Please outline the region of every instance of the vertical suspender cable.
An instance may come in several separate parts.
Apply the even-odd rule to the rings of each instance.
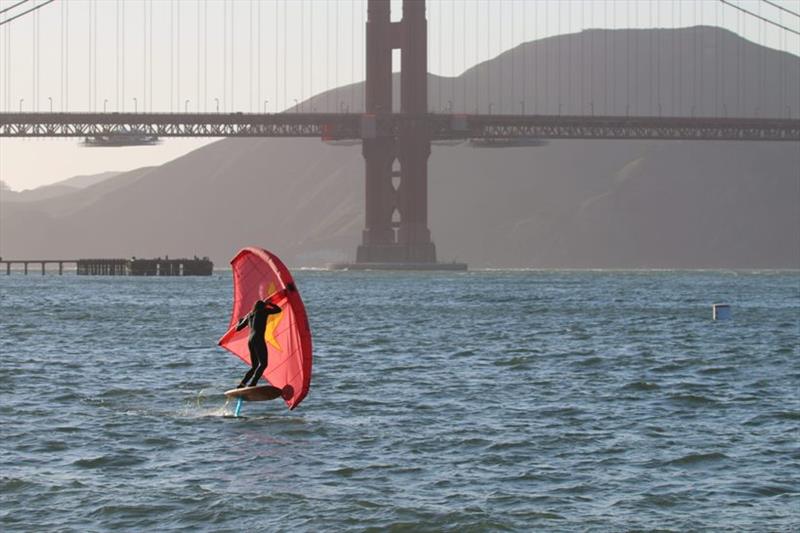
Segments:
[[[683,62],[684,48],[688,48],[688,39],[686,39],[686,33],[683,29],[683,20],[684,10],[678,5],[676,6],[677,16],[677,27],[679,32],[678,47],[678,116],[686,116],[687,112],[685,109],[684,93],[688,94],[689,90],[684,90],[688,87],[689,79],[684,80],[684,60]]]
[[[196,28],[196,84],[195,107],[197,112],[200,112],[201,94],[201,85],[200,81],[201,73],[201,17],[200,0],[196,0],[195,6]]]
[[[146,113],[148,104],[147,91],[147,27],[147,3],[143,1],[142,3],[143,9],[142,27],[143,27],[142,58],[142,111]]]
[[[93,98],[92,107],[94,111],[98,110],[97,72],[97,27],[98,13],[96,0],[92,0],[92,2],[94,17],[92,21],[92,45],[91,49],[92,57],[92,70],[91,74],[93,90]]]
[[[649,64],[648,71],[649,75],[648,106],[648,114],[654,115],[653,100],[653,68],[654,64],[653,59],[653,35],[655,31],[655,27],[653,23],[653,14],[652,9],[654,0],[649,0],[648,11],[649,9],[649,28],[648,32],[649,36]]]
[[[224,0],[223,7],[223,89],[222,94],[223,110],[227,109],[228,100],[227,96],[228,82],[228,36],[228,0]]]
[[[284,51],[283,66],[284,70],[283,75],[284,84],[283,85],[284,109],[288,108],[288,97],[287,93],[288,83],[288,54],[287,35],[288,33],[287,4],[286,0],[284,0],[284,29],[283,33],[284,41],[283,53]]]
[[[248,4],[249,10],[248,25],[249,35],[248,58],[248,109],[251,113],[253,109],[253,52],[253,1],[249,0]]]
[[[330,100],[332,89],[330,85],[330,46],[326,46],[325,57],[325,108],[326,112],[330,112]],[[325,42],[330,44],[330,2],[325,2]]]
[[[335,20],[334,57],[335,63],[334,72],[336,92],[337,100],[335,103],[338,112],[341,112],[341,103],[340,105],[341,98],[339,84],[339,4],[337,1],[336,6]]]
[[[32,38],[31,45],[31,94],[31,109],[35,111],[35,101],[36,93],[35,95],[36,77],[36,54],[35,50],[36,38],[36,14],[35,11],[31,19],[31,34]],[[20,100],[20,111],[22,111],[22,100]]]
[[[279,81],[280,77],[279,64],[279,39],[278,35],[279,31],[279,5],[277,0],[274,0],[274,21],[275,25],[274,38],[274,54],[275,58],[274,65],[272,70],[273,74],[275,88],[274,93],[274,105],[276,114],[279,110]]]
[[[557,82],[558,104],[558,114],[561,115],[562,105],[562,94],[563,94],[561,85],[562,81],[562,63],[561,51],[562,47],[561,38],[561,27],[562,15],[561,8],[562,4],[560,1],[557,7],[557,20],[556,25],[557,35],[554,41],[556,46],[557,68]]]
[[[169,32],[170,44],[170,85],[169,96],[168,100],[170,113],[174,111],[174,37],[173,33],[174,25],[174,0],[170,0],[170,15],[169,22],[170,28]]]
[[[478,1],[476,0],[475,5],[475,37],[474,35],[475,44],[475,113],[479,114],[480,110],[479,87],[479,74],[481,70],[479,67],[480,60],[479,45],[479,22],[480,18],[479,13],[480,7]]]
[[[40,86],[39,88],[40,80],[40,52],[39,48],[40,32],[40,15],[38,11],[35,14],[35,39],[34,50],[36,58],[35,69],[36,67],[35,80],[35,97],[34,101],[35,105],[35,111],[39,111],[40,105]]]
[[[361,100],[362,104],[362,112],[366,112],[366,100],[365,96],[366,82],[366,71],[367,67],[366,62],[366,31],[365,33],[367,11],[368,5],[367,0],[362,0],[361,11],[361,28],[360,33],[362,40],[361,58],[362,60],[362,79],[364,82]],[[426,68],[426,92],[427,90],[427,66]],[[426,57],[426,65],[428,64]],[[427,31],[426,33],[426,40],[427,38]],[[428,47],[426,46],[426,52]]]
[[[4,105],[4,109],[7,113],[11,111],[10,106],[9,87],[10,81],[9,77],[10,69],[9,65],[10,61],[10,32],[8,27],[3,29],[4,49],[3,74],[4,85],[3,87],[5,100]]]
[[[499,70],[498,81],[499,85],[498,96],[498,107],[499,113],[504,113],[503,100],[504,102],[504,81],[503,32],[504,27],[503,12],[503,0],[499,0],[498,3],[499,8],[498,27],[498,66]]]
[[[525,103],[527,100],[527,51],[528,45],[526,29],[527,29],[527,0],[523,0],[522,5],[522,63],[522,107],[521,111],[524,116],[525,112]]]
[[[573,82],[572,67],[573,45],[572,38],[568,38],[564,35],[569,31],[569,23],[572,19],[572,8],[571,4],[567,4],[566,13],[567,25],[566,29],[561,27],[561,23],[564,17],[561,13],[559,16],[559,51],[566,43],[566,52],[567,56],[566,67],[566,74],[562,76],[566,85],[566,99],[565,106],[567,114],[573,114],[572,107],[574,86],[577,85]]]
[[[229,33],[231,41],[230,44],[230,105],[229,112],[235,112],[235,106],[236,88],[237,86],[235,76],[236,56],[235,52],[236,36],[234,30],[236,26],[235,21],[235,14],[236,2],[232,1],[230,9],[230,24]]]
[[[66,4],[62,2],[60,12],[60,19],[61,24],[60,29],[60,83],[59,104],[63,112],[64,109],[64,38],[65,14]]]
[[[261,1],[259,0],[257,6],[257,99],[256,103],[258,107],[258,111],[266,113],[266,109],[261,108],[262,95],[261,84],[262,77],[261,72],[261,65],[262,61],[261,54],[262,47],[261,30],[262,18]]]
[[[488,2],[486,4],[486,97],[487,113],[491,115],[493,110],[492,107],[492,63],[494,63],[492,56],[492,12]]]
[[[9,27],[3,28],[3,35],[4,45],[3,49],[4,53],[3,70],[3,75],[4,111],[9,112],[11,111],[10,104],[9,87],[10,81],[9,77],[10,71],[9,62],[10,64],[10,34]]]
[[[721,9],[717,6],[716,13],[716,23],[714,55],[715,78],[714,83],[714,109],[715,117],[720,117],[719,106],[721,100],[720,89],[720,58],[721,34],[720,15]]]
[[[509,60],[508,56],[511,55],[510,50],[506,50],[505,39],[505,16],[507,13],[504,9],[504,1],[500,0],[499,3],[498,36],[498,55],[500,71],[499,80],[500,85],[499,90],[499,100],[498,107],[501,114],[510,112],[506,109],[507,101],[505,93],[506,88],[505,77],[505,73],[509,68]],[[504,53],[508,51],[508,54]],[[511,107],[513,108],[513,103]]]
[[[121,46],[120,50],[121,56],[121,79],[120,83],[121,91],[121,111],[125,111],[125,3],[121,1],[121,13],[120,17],[121,33]]]
[[[549,20],[550,16],[549,9],[547,9],[544,14],[544,32],[545,36],[544,47],[544,73],[543,77],[544,85],[544,112],[547,114],[553,114],[550,106],[549,93],[550,81],[549,70],[550,50],[552,38],[549,34]]]
[[[608,5],[607,0],[604,0],[603,8],[604,14],[604,31],[603,29],[604,37],[604,113],[607,115],[614,114],[609,111],[608,103],[609,93],[609,77],[608,73],[609,53],[608,42],[610,31],[608,21]]]
[[[288,80],[289,76],[288,57],[288,5],[287,0],[283,0],[283,17],[284,21],[283,34],[283,81],[283,103],[284,109],[288,109],[290,101],[288,95]]]
[[[453,71],[451,74],[451,96],[449,113],[453,113],[456,100],[456,94],[455,96],[456,86],[455,80],[456,72],[456,45],[455,41],[456,37],[455,24],[455,0],[451,0],[451,15],[450,19],[451,39],[451,68]]]
[[[761,58],[759,62],[761,69],[761,74],[760,78],[761,84],[760,98],[759,99],[760,103],[759,107],[761,112],[766,115],[768,111],[767,108],[768,99],[766,97],[767,88],[766,81],[767,64],[766,62],[767,58],[766,54],[767,40],[767,29],[766,24],[762,19],[761,24],[761,32],[763,36],[761,46]],[[759,3],[759,14],[762,14],[763,3]],[[758,116],[761,116],[760,112]]]
[[[662,53],[662,38],[663,32],[659,30],[658,37],[658,41],[656,49],[656,87],[657,101],[658,113],[660,117],[662,114],[661,89],[661,61],[660,61]],[[659,15],[660,13],[660,7],[659,9]]]
[[[467,45],[466,29],[467,25],[467,14],[466,9],[461,9],[462,19],[462,46],[461,50],[463,59],[461,72],[462,70],[462,113],[467,113],[467,78],[466,73],[468,68]]]
[[[718,47],[719,55],[717,58],[720,68],[719,87],[720,95],[721,97],[717,100],[721,106],[720,113],[725,116],[727,115],[726,92],[725,66],[726,44],[726,35],[724,30],[725,26],[725,13],[724,9],[718,9],[718,12],[721,17],[720,34],[720,42]],[[736,89],[738,95],[739,88]]]
[[[355,111],[356,104],[355,97],[356,83],[355,76],[356,72],[355,68],[356,64],[356,32],[351,30],[350,35],[350,82],[350,112]],[[354,0],[350,0],[350,23],[354,25],[356,21],[356,5]]]
[[[437,113],[441,113],[442,107],[443,77],[444,76],[443,69],[443,0],[439,0],[437,4],[438,30],[438,66],[437,70],[438,80],[438,84]]]
[[[153,0],[149,0],[149,16],[148,25],[150,29],[149,32],[149,54],[148,58],[149,72],[149,93],[150,111],[153,112],[153,99],[154,101],[153,92],[153,42],[152,44],[153,36]]]
[[[36,16],[37,16],[35,11],[32,17],[31,15],[31,101],[30,103],[31,111],[35,111],[36,93]],[[22,106],[22,101],[20,103]]]
[[[699,26],[701,22],[698,16],[698,8],[699,4],[695,4],[693,27],[694,37],[694,48],[693,71],[694,79],[693,83],[695,92],[693,105],[695,109],[696,113],[702,114],[700,110],[702,106],[702,67],[701,63],[702,57],[702,43],[703,35],[699,33]],[[700,38],[700,45],[698,50],[698,42],[697,44],[698,33]],[[700,80],[699,87],[697,81],[698,75],[699,75]],[[699,51],[701,55],[697,55]]]
[[[585,101],[585,52],[586,48],[585,9],[585,2],[581,2],[580,7],[580,28],[581,36],[578,53],[578,59],[580,83],[577,112],[584,115],[585,111],[584,107]]]
[[[208,3],[203,1],[203,79],[204,77],[203,86],[203,108],[207,113],[208,99],[207,83],[208,77],[208,55],[207,51],[208,43]]]
[[[736,48],[737,52],[736,66],[737,108],[737,115],[741,117],[747,116],[746,112],[747,108],[747,88],[746,49],[743,50],[742,41],[747,29],[747,21],[742,22],[742,16],[740,11],[737,15],[737,19],[736,23],[738,35],[736,40],[737,44]],[[744,64],[742,63],[743,55],[745,60]]]
[[[511,86],[510,95],[510,111],[512,114],[516,113],[516,104],[517,102],[515,97],[516,71],[516,64],[515,57],[516,53],[515,28],[516,24],[515,11],[515,2],[511,2],[511,22],[510,26],[511,42],[510,48],[511,54],[511,71],[510,82]]]
[[[300,37],[299,41],[300,63],[299,75],[300,91],[300,99],[299,103],[300,109],[301,111],[305,97],[304,90],[305,62],[305,12],[305,0],[299,0],[300,6]]]
[[[630,22],[630,12],[631,8],[629,4],[626,14],[627,21],[626,36],[626,115],[630,114],[631,76],[631,69],[630,46],[630,38],[632,30],[632,26]]]
[[[176,74],[176,82],[175,107],[177,112],[183,110],[181,90],[181,67],[182,63],[181,46],[181,2],[180,0],[176,2],[176,56],[175,60]]]
[[[120,62],[120,16],[119,9],[120,0],[115,1],[115,15],[116,29],[115,36],[116,46],[115,53],[115,107],[116,111],[120,112]]]
[[[594,82],[594,58],[596,50],[595,43],[595,35],[597,35],[597,30],[592,30],[589,34],[589,111],[593,117],[594,115],[594,99],[595,95]],[[592,12],[590,18],[594,21],[594,5],[592,5]]]

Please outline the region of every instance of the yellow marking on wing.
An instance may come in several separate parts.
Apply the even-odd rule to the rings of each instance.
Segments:
[[[274,348],[279,351],[283,350],[273,335],[283,316],[283,312],[270,315],[269,314],[265,332],[265,341]],[[271,282],[268,288],[267,293],[264,298],[273,294],[276,290],[275,284]]]

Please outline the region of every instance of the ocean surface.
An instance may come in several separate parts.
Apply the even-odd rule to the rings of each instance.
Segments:
[[[315,346],[314,372],[309,397],[291,413],[282,401],[246,403],[239,419],[221,393],[236,384],[248,367],[215,345],[230,320],[232,283],[229,271],[206,278],[125,278],[11,274],[0,279],[0,531],[346,531],[705,531],[800,531],[800,273],[771,272],[521,272],[415,273],[294,272],[309,315]],[[711,304],[731,303],[732,320],[712,322]]]

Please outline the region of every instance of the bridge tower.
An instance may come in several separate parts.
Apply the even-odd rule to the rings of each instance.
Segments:
[[[396,137],[380,137],[363,139],[363,156],[365,160],[366,203],[365,226],[355,263],[436,264],[436,253],[427,224],[427,165],[431,150],[430,133],[421,120],[419,125],[405,126]],[[401,49],[400,112],[404,114],[423,115],[428,113],[427,86],[427,25],[424,0],[403,0],[402,21],[392,23],[390,0],[368,0],[368,18],[366,24],[366,69],[365,108],[368,115],[392,114],[393,91],[392,54],[394,49]]]

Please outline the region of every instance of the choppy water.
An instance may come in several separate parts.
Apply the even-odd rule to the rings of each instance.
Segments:
[[[220,392],[236,383],[247,367],[214,345],[230,318],[231,274],[220,272],[211,278],[155,279],[0,275],[0,529],[5,531],[90,530],[391,530],[395,531],[576,530],[800,530],[800,347],[800,276],[796,273],[702,273],[478,272],[462,274],[295,273],[308,309],[316,346],[311,394],[297,410],[289,413],[280,401],[245,405],[243,419],[231,418]],[[732,321],[712,322],[710,305],[719,301],[733,304]]]

